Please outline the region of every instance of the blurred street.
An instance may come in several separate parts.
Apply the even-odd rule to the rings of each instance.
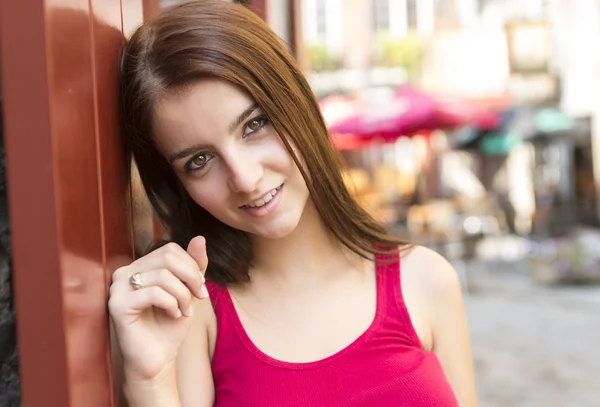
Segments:
[[[530,279],[523,262],[475,261],[468,265],[469,291],[465,297],[471,332],[480,407],[598,407],[600,403],[600,287],[544,287],[537,285]]]

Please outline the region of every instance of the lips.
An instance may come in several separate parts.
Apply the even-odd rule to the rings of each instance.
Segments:
[[[263,206],[272,200],[277,194],[280,189],[281,189],[282,185],[279,186],[269,191],[264,194],[257,199],[251,201],[243,206],[243,207],[250,208],[259,208]]]

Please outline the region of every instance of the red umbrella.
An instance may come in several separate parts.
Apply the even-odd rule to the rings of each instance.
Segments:
[[[338,121],[330,126],[330,132],[336,134],[352,134],[361,138],[369,138],[378,136],[390,141],[400,136],[412,133],[417,129],[422,129],[424,124],[434,115],[434,105],[431,99],[421,92],[416,92],[413,87],[405,86],[396,90],[392,95],[367,102],[363,101],[361,109],[344,119]]]
[[[500,120],[496,115],[457,101],[447,101],[443,102],[412,86],[406,85],[396,89],[391,95],[371,101],[354,102],[354,108],[344,117],[340,118],[329,125],[330,132],[337,140],[347,137],[365,141],[376,138],[385,142],[390,142],[402,136],[409,136],[419,132],[425,132],[437,129],[455,128],[468,124],[474,125],[479,124],[487,126],[496,124]]]
[[[442,122],[447,123],[446,127],[454,128],[468,125],[479,130],[492,130],[498,127],[501,122],[501,114],[497,111],[478,107],[472,103],[456,99],[448,99],[446,100],[440,100],[438,114]]]
[[[340,122],[359,115],[367,107],[364,101],[345,95],[333,95],[325,98],[319,102],[322,114],[326,124],[329,129],[333,126]],[[386,141],[375,137],[364,138],[356,134],[343,134],[330,132],[330,138],[335,147],[340,150],[356,150],[371,146],[375,144],[379,144]]]

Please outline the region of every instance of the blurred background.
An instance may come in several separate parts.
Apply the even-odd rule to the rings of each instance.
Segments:
[[[394,234],[435,249],[452,262],[462,279],[470,325],[480,405],[485,407],[528,406],[585,407],[600,406],[600,203],[597,193],[600,183],[600,0],[267,0],[258,11],[293,50],[317,95],[333,142],[347,161],[345,178],[356,199]],[[163,0],[162,7],[177,2]]]
[[[600,404],[600,203],[597,192],[600,182],[600,0],[266,0],[257,11],[290,46],[317,95],[333,142],[348,163],[344,176],[355,198],[394,234],[435,249],[453,263],[462,280],[471,331],[480,405],[493,407],[542,406],[592,407]],[[163,7],[180,1],[161,1]]]

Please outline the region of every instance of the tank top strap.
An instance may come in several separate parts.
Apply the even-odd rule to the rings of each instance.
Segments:
[[[212,303],[215,314],[220,314],[223,308],[223,302],[226,297],[224,296],[228,295],[226,287],[218,284],[212,281],[207,280],[205,284],[208,292],[211,303]]]
[[[378,275],[377,280],[377,288],[378,312],[382,312],[385,316],[386,320],[394,325],[398,323],[402,325],[402,330],[408,337],[411,342],[417,347],[421,347],[421,342],[413,326],[404,300],[401,279],[401,269],[400,252],[389,256],[380,257],[381,261],[377,263],[376,270]]]
[[[397,314],[395,304],[398,293],[395,288],[399,283],[400,264],[399,259],[399,255],[393,254],[394,255],[381,256],[377,256],[376,270],[377,276],[377,311],[392,317]]]

